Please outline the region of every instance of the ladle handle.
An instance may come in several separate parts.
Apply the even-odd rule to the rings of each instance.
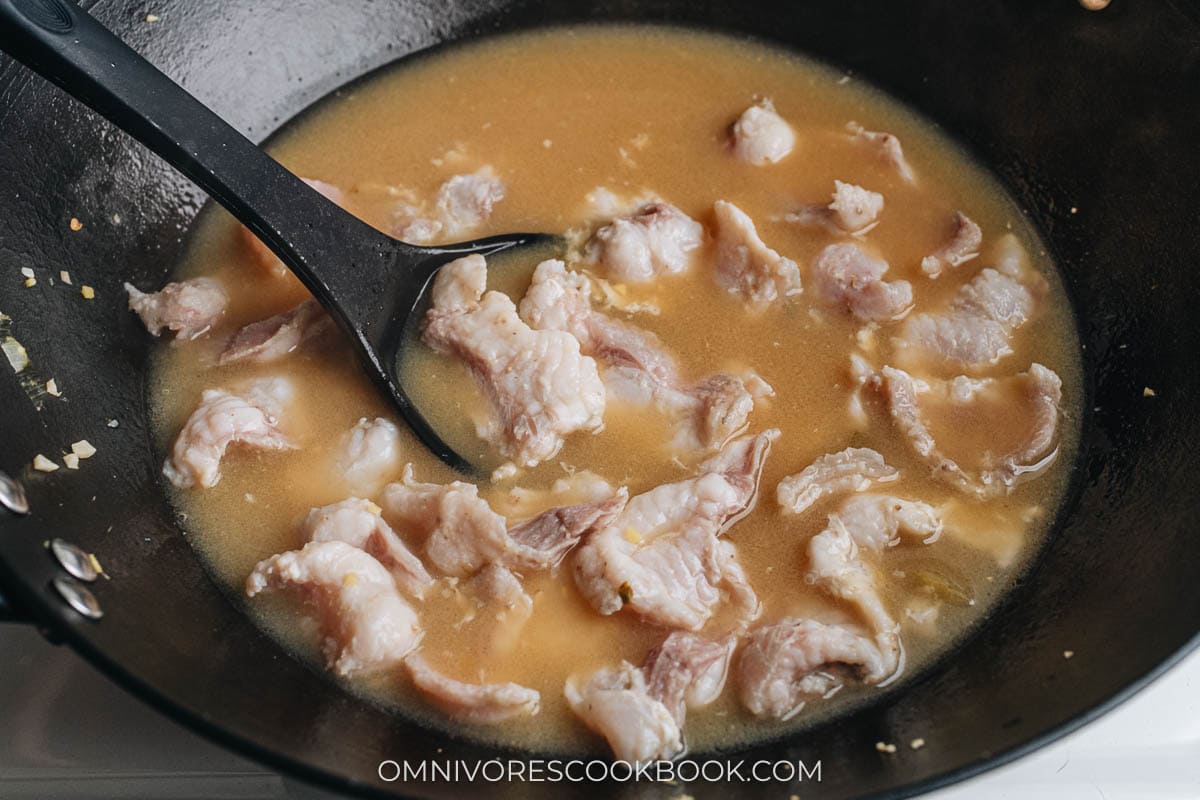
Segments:
[[[346,288],[351,294],[364,290],[361,285],[349,285],[349,270],[329,269],[329,264],[361,263],[371,258],[394,256],[390,240],[321,196],[78,7],[62,0],[0,0],[0,48],[103,116],[175,167],[221,204],[271,248],[321,300]],[[360,276],[381,270],[362,270]]]

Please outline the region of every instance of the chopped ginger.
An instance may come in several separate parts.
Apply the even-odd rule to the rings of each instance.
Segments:
[[[94,299],[95,295],[95,291],[92,287],[84,284],[81,288],[81,294],[83,298],[89,300]]]

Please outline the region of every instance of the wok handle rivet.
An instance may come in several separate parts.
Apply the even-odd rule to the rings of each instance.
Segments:
[[[87,587],[73,579],[59,576],[53,580],[52,585],[63,600],[75,611],[86,618],[94,620],[98,620],[103,617],[103,611],[96,597]]]
[[[20,484],[5,473],[0,470],[0,505],[15,514],[24,515],[29,513],[29,507],[27,498],[23,488]]]
[[[55,538],[48,543],[49,550],[61,567],[69,574],[75,578],[88,583],[95,581],[100,575],[95,559],[83,549],[60,538]]]

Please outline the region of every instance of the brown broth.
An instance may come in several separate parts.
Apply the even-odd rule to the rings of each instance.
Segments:
[[[701,267],[629,294],[658,301],[661,316],[637,315],[633,321],[661,335],[691,379],[725,368],[751,366],[775,388],[777,396],[750,417],[754,431],[774,426],[784,431],[768,459],[758,506],[727,533],[764,604],[764,622],[799,613],[833,621],[853,617],[805,581],[805,547],[841,498],[823,502],[802,517],[785,517],[773,499],[776,482],[822,455],[851,445],[875,447],[904,477],[888,491],[945,507],[947,534],[935,545],[904,545],[886,553],[879,574],[894,615],[903,622],[908,678],[954,644],[1008,588],[1040,541],[1060,502],[1073,458],[1081,396],[1078,346],[1068,302],[1038,237],[1000,186],[931,125],[859,82],[794,55],[730,38],[661,28],[571,28],[490,40],[413,60],[345,90],[283,133],[270,149],[295,172],[349,189],[349,209],[384,230],[389,226],[389,186],[403,186],[429,197],[447,177],[491,163],[508,186],[484,232],[564,231],[587,224],[586,194],[601,186],[623,196],[656,193],[708,225],[713,200],[730,199],[752,216],[765,242],[802,265],[833,239],[821,231],[772,219],[801,204],[826,202],[836,178],[884,193],[883,219],[865,240],[892,265],[888,278],[912,280],[919,308],[935,308],[989,261],[987,249],[1005,232],[1014,232],[1051,286],[1037,317],[1015,336],[1015,354],[977,375],[1011,375],[1037,360],[1058,372],[1065,384],[1058,461],[1047,473],[1003,498],[980,503],[931,478],[877,407],[864,431],[849,425],[847,359],[861,326],[815,306],[808,295],[752,315]],[[220,210],[209,210],[199,219],[181,276],[214,275],[236,290],[228,317],[209,338],[162,348],[156,372],[156,422],[165,451],[204,388],[237,385],[253,375],[287,374],[301,397],[285,423],[303,449],[281,455],[231,450],[218,487],[175,495],[194,544],[220,578],[237,591],[258,559],[300,546],[295,524],[310,508],[344,499],[349,492],[330,471],[337,437],[361,417],[394,416],[340,346],[301,351],[272,366],[212,367],[225,338],[239,326],[288,308],[305,295],[295,282],[268,277],[255,266],[234,222]],[[515,647],[503,653],[490,646],[492,626],[452,586],[439,587],[421,608],[427,658],[453,676],[468,680],[517,681],[542,692],[542,711],[535,719],[476,734],[549,751],[598,746],[561,699],[565,678],[625,659],[638,664],[664,633],[621,614],[602,618],[578,595],[566,565],[527,581],[536,611]],[[588,468],[635,493],[692,474],[663,447],[665,425],[654,414],[610,401],[602,434],[571,436],[557,458],[510,481],[481,488],[498,503],[514,485],[543,489],[570,467]],[[879,690],[859,687],[813,704],[789,723],[760,724],[740,710],[730,686],[720,702],[689,715],[686,734],[693,749],[728,746],[810,723]],[[409,361],[417,402],[437,421],[481,453],[467,418],[482,405],[464,368],[420,350]],[[777,165],[756,169],[731,159],[722,142],[731,121],[757,97],[769,97],[798,133],[797,151]],[[961,208],[984,229],[984,255],[933,282],[919,274],[920,260],[944,241],[949,217]],[[898,135],[920,180],[910,187],[843,134],[851,120]],[[249,605],[265,624],[306,657],[316,657],[311,624],[297,624],[295,608],[273,600]],[[399,677],[354,684],[372,697],[439,727],[457,727],[412,696]],[[404,432],[404,453],[421,481],[455,478]],[[495,264],[491,281],[520,297],[532,264]],[[931,605],[929,583],[936,584],[939,613],[933,625],[906,617]],[[1019,431],[1024,422],[997,408],[990,425]],[[875,364],[888,363],[887,329],[876,335]],[[978,431],[951,444],[978,447]]]

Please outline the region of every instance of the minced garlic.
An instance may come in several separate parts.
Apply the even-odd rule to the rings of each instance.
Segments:
[[[382,512],[382,508],[378,505],[371,501],[367,501],[366,509],[373,515],[377,516],[381,516]]]
[[[72,285],[72,280],[69,272],[63,269],[60,273],[60,279],[63,283],[68,285]]]
[[[493,482],[500,482],[508,479],[516,475],[519,470],[515,462],[509,461],[494,470],[491,475],[490,480]]]
[[[357,573],[353,572],[348,572],[343,576],[342,583],[344,587],[349,588],[355,586],[359,581],[359,577]]]
[[[14,372],[19,374],[29,365],[30,361],[23,345],[12,337],[8,337],[0,342],[0,347]]]
[[[24,285],[27,288],[31,288],[37,285],[37,279],[34,277],[25,278]]]
[[[83,229],[83,224],[78,218],[72,217],[69,222],[70,230],[77,232]]]
[[[68,469],[74,470],[78,469],[80,460],[78,456],[73,453],[70,453],[63,456],[63,462]]]
[[[87,440],[80,440],[71,445],[72,453],[82,459],[87,459],[94,455],[97,451],[95,447],[90,444]]]
[[[624,538],[630,543],[637,544],[641,542],[643,538],[641,534],[634,527],[627,527],[623,534]]]
[[[892,754],[897,753],[897,748],[895,744],[887,743],[880,741],[875,744],[875,748],[878,752]]]
[[[910,748],[914,750],[918,750],[925,746],[926,742],[924,738],[914,738],[910,743]]]
[[[33,468],[38,471],[45,472],[52,472],[56,471],[60,468],[57,463],[41,454],[37,454],[33,461]]]
[[[22,267],[20,270],[21,274],[26,278],[34,278],[35,274],[32,268],[28,267]]]
[[[56,397],[61,397],[61,392],[58,387],[55,379],[50,379],[45,384],[45,390],[47,394]]]

